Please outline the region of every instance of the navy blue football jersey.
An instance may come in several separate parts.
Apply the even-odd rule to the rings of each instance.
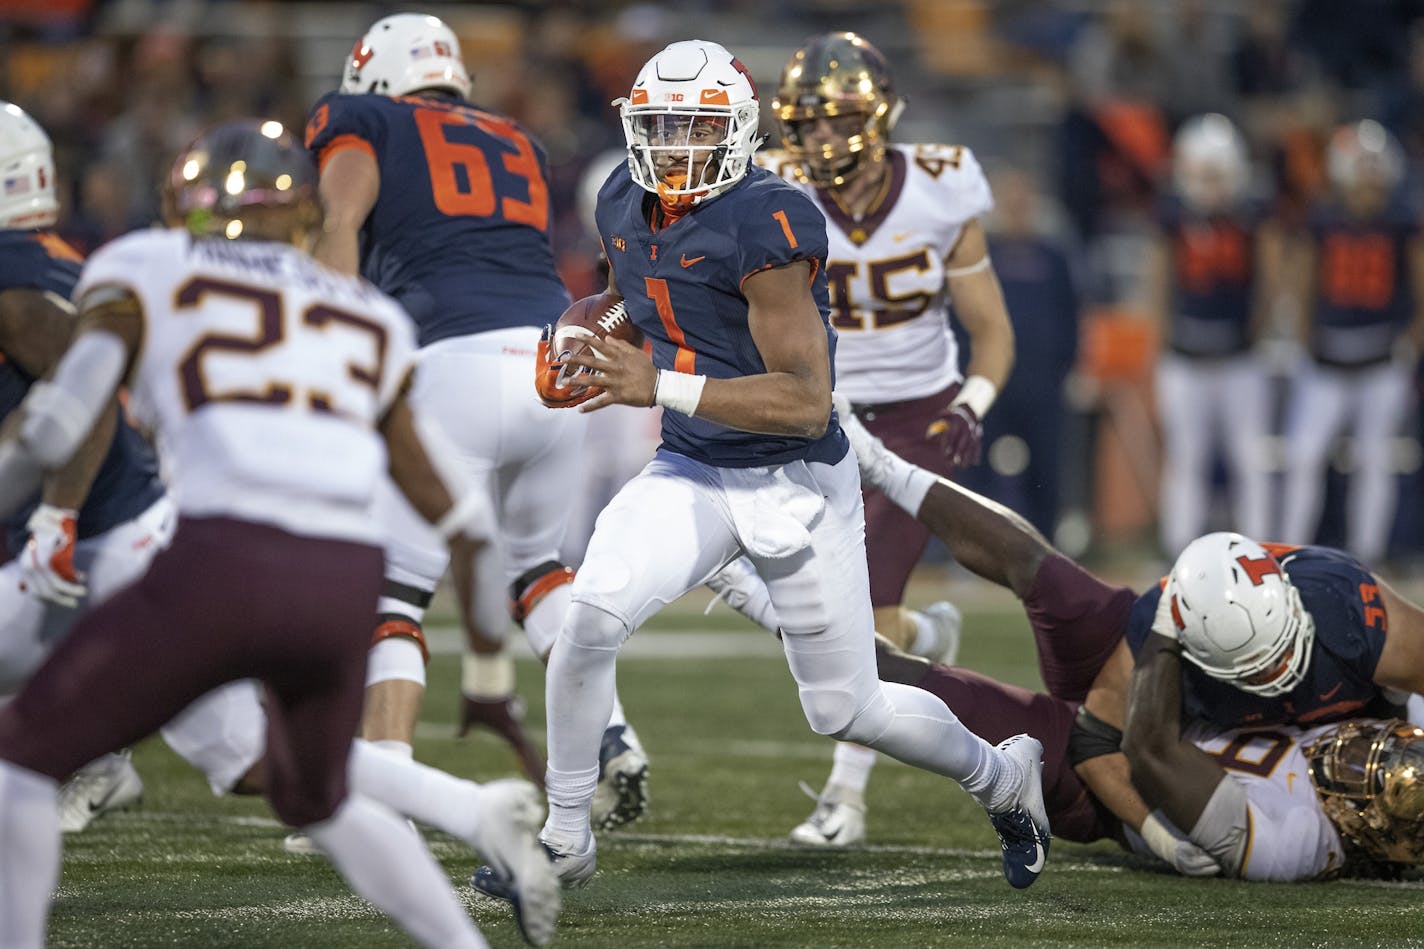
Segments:
[[[1408,247],[1420,230],[1413,214],[1402,205],[1392,204],[1378,216],[1368,221],[1357,220],[1338,204],[1328,204],[1315,209],[1309,226],[1315,245],[1315,295],[1310,340],[1313,357],[1322,364],[1344,368],[1363,367],[1391,359],[1394,344],[1412,317],[1414,302],[1408,274]]]
[[[1266,544],[1300,593],[1303,605],[1315,621],[1315,640],[1305,677],[1290,694],[1274,697],[1256,695],[1209,676],[1194,665],[1183,662],[1183,718],[1202,720],[1227,728],[1261,724],[1317,724],[1356,715],[1382,698],[1381,688],[1372,681],[1384,645],[1387,619],[1374,576],[1357,561],[1341,551],[1316,546],[1296,547]],[[1148,636],[1161,594],[1160,583],[1140,596],[1132,608],[1127,631],[1128,643],[1135,656]]]
[[[134,429],[121,421],[101,468],[80,511],[77,528],[80,539],[96,535],[137,516],[161,496],[162,489],[157,476],[157,464],[149,447]],[[0,230],[0,290],[24,289],[52,292],[68,300],[82,268],[82,258],[59,238],[47,232]],[[34,378],[0,351],[0,420],[9,415],[23,400]],[[4,544],[9,558],[17,554],[27,539],[26,522],[40,499],[36,496],[3,522]]]
[[[1255,270],[1255,231],[1260,216],[1248,209],[1234,215],[1202,215],[1193,212],[1178,199],[1170,199],[1159,210],[1159,222],[1169,246],[1172,271],[1168,345],[1179,354],[1195,357],[1219,357],[1239,353],[1251,346],[1250,327]]]
[[[361,274],[403,305],[415,322],[421,347],[441,339],[518,326],[553,324],[571,301],[556,271],[549,233],[550,215],[545,154],[511,119],[483,111],[456,98],[330,93],[317,102],[306,125],[306,145],[320,166],[342,148],[360,148],[373,156],[381,174],[379,196],[362,229]]]
[[[741,291],[743,280],[757,272],[807,259],[812,265],[812,291],[824,325],[833,368],[836,335],[831,323],[825,268],[827,241],[824,219],[809,198],[771,172],[752,166],[742,180],[712,200],[693,207],[683,218],[655,233],[648,218],[657,199],[632,180],[625,166],[612,171],[598,195],[597,224],[614,276],[631,318],[651,344],[655,367],[727,379],[767,372],[748,327],[748,304]],[[849,446],[833,413],[826,433],[817,439],[745,432],[668,410],[662,420],[663,447],[716,467],[747,467],[782,464],[799,459],[833,463],[843,456]]]

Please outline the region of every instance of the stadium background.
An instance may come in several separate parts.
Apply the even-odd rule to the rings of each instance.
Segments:
[[[1020,356],[1020,384],[1045,378],[1035,367],[1073,362],[1059,410],[1050,391],[1033,426],[1064,432],[1057,541],[1143,579],[1154,571],[1158,453],[1150,383],[1156,339],[1132,299],[1173,128],[1186,116],[1211,108],[1232,115],[1249,133],[1259,190],[1275,194],[1288,221],[1324,186],[1322,148],[1336,123],[1371,116],[1385,122],[1405,145],[1412,171],[1403,200],[1416,197],[1424,153],[1424,3],[1388,0],[1218,0],[729,0],[677,3],[372,4],[222,0],[0,0],[0,97],[21,103],[51,131],[61,174],[62,233],[84,250],[154,219],[157,175],[199,128],[226,118],[262,112],[299,127],[310,102],[333,85],[352,41],[378,16],[411,8],[438,13],[460,34],[479,104],[518,116],[549,148],[560,264],[575,296],[592,287],[594,240],[585,232],[577,202],[585,168],[622,142],[609,100],[625,92],[640,63],[669,40],[696,36],[722,42],[747,62],[768,101],[781,62],[808,34],[855,28],[887,52],[909,103],[898,139],[959,142],[976,149],[1004,198],[1012,170],[1042,199],[1034,218],[1075,260],[1082,311],[1075,333],[1054,333],[1017,311],[1021,341],[1055,340]],[[634,637],[620,662],[620,689],[653,759],[653,809],[647,820],[601,840],[598,885],[569,898],[557,946],[968,945],[1421,945],[1420,878],[1289,887],[1177,879],[1104,843],[1087,847],[1056,843],[1049,873],[1025,895],[1004,886],[989,828],[970,799],[929,776],[886,761],[871,781],[869,846],[846,855],[789,851],[784,833],[809,810],[794,782],[823,776],[830,747],[807,731],[775,642],[723,608],[704,617],[705,596],[687,597]],[[394,946],[406,943],[320,861],[295,860],[281,852],[282,830],[255,799],[211,799],[205,785],[155,740],[134,753],[148,786],[142,810],[109,816],[67,844],[51,935],[52,946]],[[966,608],[964,665],[1028,687],[1039,682],[1027,627],[1013,599],[966,577],[927,570],[910,589],[913,603],[950,596]],[[460,645],[448,604],[436,601],[429,699],[416,737],[418,759],[479,779],[512,772],[513,758],[492,738],[453,739]],[[1424,546],[1418,408],[1395,452],[1402,485],[1390,566],[1415,574]],[[1001,497],[1024,500],[1022,445],[990,450]],[[518,943],[506,911],[463,891],[468,907],[496,946]],[[523,660],[518,676],[536,734],[543,732],[541,668]],[[476,859],[450,838],[426,834],[456,881],[472,871]],[[1344,444],[1321,540],[1342,539],[1338,482],[1350,463]],[[1271,345],[1280,393],[1295,352],[1280,326]]]
[[[1013,186],[1043,200],[1026,210],[1076,264],[1081,319],[1076,329],[1044,326],[1046,307],[1017,308],[1021,361],[1010,388],[1024,388],[1045,407],[990,449],[972,484],[1023,509],[1042,486],[1023,473],[1044,430],[1065,434],[1049,467],[1062,503],[1035,517],[1070,554],[1154,554],[1159,455],[1150,384],[1156,332],[1134,305],[1155,195],[1169,177],[1170,136],[1182,119],[1204,111],[1224,111],[1246,130],[1255,169],[1253,188],[1291,226],[1326,186],[1323,157],[1328,134],[1341,122],[1376,117],[1392,130],[1406,147],[1411,173],[1400,200],[1417,202],[1424,177],[1424,4],[1416,0],[1260,0],[1247,5],[1223,0],[740,0],[643,3],[586,1],[491,4],[428,3],[460,35],[479,104],[519,117],[549,151],[555,239],[564,275],[575,297],[593,288],[595,243],[579,210],[580,183],[591,162],[601,171],[622,140],[610,100],[624,93],[645,58],[671,39],[697,36],[722,42],[748,63],[768,103],[780,65],[805,36],[828,29],[859,30],[888,54],[909,105],[895,135],[901,141],[954,141],[974,148],[1001,194]],[[6,0],[0,3],[0,96],[18,102],[43,123],[55,141],[63,209],[59,231],[83,251],[155,219],[157,179],[172,154],[208,123],[261,112],[299,128],[309,103],[336,84],[344,54],[369,22],[400,7],[379,4],[218,0]],[[1408,569],[1424,555],[1424,499],[1417,410],[1392,453],[1401,486],[1389,567]],[[1337,454],[1319,540],[1343,543],[1341,487],[1351,464],[1346,440]],[[1297,351],[1279,324],[1265,344],[1282,399]],[[1278,469],[1283,453],[1278,436],[1262,447]],[[1225,503],[1217,504],[1213,526],[1230,526]],[[1072,363],[1062,388],[1042,382]]]

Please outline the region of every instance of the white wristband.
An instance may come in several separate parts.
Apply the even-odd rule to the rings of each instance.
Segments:
[[[659,370],[655,384],[654,403],[689,416],[694,414],[698,406],[707,377],[703,375],[697,375],[667,370]]]
[[[966,379],[951,405],[967,405],[980,420],[984,419],[997,396],[998,390],[994,383],[980,375],[972,375]]]

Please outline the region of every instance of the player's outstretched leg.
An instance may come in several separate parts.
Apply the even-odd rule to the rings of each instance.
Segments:
[[[1044,868],[1050,843],[1049,823],[1042,793],[1043,751],[1039,741],[1025,734],[1009,737],[997,746],[1007,759],[1022,771],[1023,779],[1019,792],[1008,807],[990,812],[990,820],[999,837],[1003,854],[1003,869],[1008,882],[1016,888],[1022,889],[1031,885]]]
[[[85,830],[92,821],[108,813],[124,809],[138,803],[141,799],[144,785],[132,762],[130,752],[126,751],[102,756],[78,771],[60,788],[58,800],[61,832],[76,833]]]

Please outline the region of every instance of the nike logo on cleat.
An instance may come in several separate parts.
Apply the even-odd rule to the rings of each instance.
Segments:
[[[680,259],[680,263],[683,268],[688,268],[705,259],[705,255],[703,255],[689,259],[684,253]]]
[[[1026,865],[1025,869],[1030,873],[1038,874],[1042,870],[1045,864],[1046,855],[1041,844],[1036,841],[1034,845],[1036,857],[1033,863]]]

